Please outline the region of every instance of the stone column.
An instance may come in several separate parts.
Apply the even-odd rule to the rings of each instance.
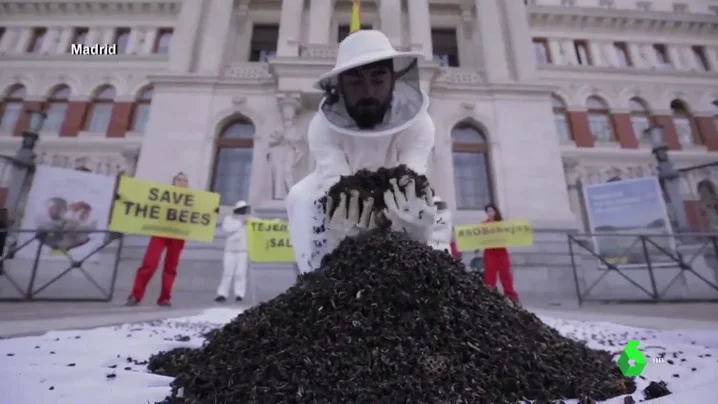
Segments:
[[[567,63],[566,64],[575,66],[578,65],[578,59],[574,48],[574,44],[572,40],[568,39],[564,39],[561,43],[562,48],[564,52],[565,59]]]
[[[686,70],[684,63],[684,59],[682,55],[678,46],[674,45],[668,45],[667,50],[668,56],[671,63],[676,70]]]
[[[644,59],[640,44],[632,43],[628,43],[628,49],[629,57],[633,66],[637,68],[642,68],[647,66],[645,59]]]
[[[331,24],[334,12],[332,0],[310,0],[309,27],[308,43],[311,45],[334,43],[330,39],[332,30],[331,29]]]
[[[101,44],[111,44],[115,42],[116,38],[116,30],[113,28],[105,28],[102,32],[101,40]],[[88,44],[92,45],[93,43],[88,42]]]
[[[552,64],[557,65],[565,65],[566,63],[565,57],[561,45],[560,40],[554,39],[550,39],[548,43],[549,50],[551,58]]]
[[[192,63],[200,34],[199,29],[199,25],[202,18],[205,7],[205,0],[184,0],[182,4],[177,23],[173,32],[172,43],[169,50],[169,67],[171,71],[183,73],[187,73],[191,71]]]
[[[299,43],[301,39],[302,23],[301,17],[304,10],[304,0],[283,0],[281,8],[279,31],[279,39],[277,49],[277,56],[282,57],[295,57],[299,56]]]
[[[709,68],[711,71],[718,72],[718,48],[716,47],[705,47],[705,53]]]
[[[152,54],[154,50],[154,46],[157,39],[158,33],[158,28],[149,28],[145,31],[144,38],[144,42],[142,43],[142,47],[140,51],[141,54]]]
[[[233,14],[234,1],[212,0],[205,9],[209,14],[206,20],[212,22],[204,27],[204,31],[199,34],[202,39],[200,52],[198,60],[198,72],[218,74],[223,63],[225,46],[228,37]]]
[[[137,54],[140,43],[141,45],[142,33],[143,33],[142,28],[138,27],[133,27],[130,32],[126,52],[128,54]]]
[[[15,43],[15,38],[19,36],[19,30],[15,28],[7,28],[4,34],[0,39],[0,53],[9,53],[13,51],[13,46]]]
[[[505,43],[506,41],[501,23],[501,15],[497,0],[476,0],[476,11],[478,23],[479,39],[482,44],[483,53],[482,58],[486,77],[489,82],[496,82],[509,81],[511,77]],[[534,57],[534,53],[530,52],[531,57]]]
[[[100,43],[102,40],[103,33],[102,32],[102,28],[97,27],[89,28],[86,38],[86,44],[89,45]],[[72,32],[70,41],[73,41],[72,35],[74,35],[74,32]],[[110,43],[112,42],[107,42]]]
[[[641,44],[641,52],[644,56],[645,66],[642,67],[653,68],[659,68],[658,60],[654,49],[652,44]]]
[[[419,51],[423,53],[426,60],[433,60],[433,48],[431,34],[431,25],[429,8],[429,4],[428,0],[413,0],[408,2],[409,28],[411,41],[410,46],[413,51]]]
[[[61,32],[57,44],[56,52],[62,54],[70,52],[70,45],[73,40],[74,30],[72,27],[64,27]],[[90,43],[86,41],[87,45]]]
[[[592,64],[592,65],[597,66],[604,66],[606,65],[600,48],[600,44],[593,41],[589,43],[588,50]]]
[[[401,0],[380,0],[379,3],[380,30],[385,33],[394,47],[400,47],[402,44],[402,9]]]
[[[511,44],[511,49],[516,75],[516,80],[521,82],[526,81],[535,81],[537,77],[537,62],[534,56],[532,46],[532,36],[530,26],[529,28],[528,14],[525,3],[520,1],[509,2],[502,0],[500,2],[506,16],[506,23],[508,27],[509,40]],[[482,11],[477,7],[478,13]]]
[[[20,28],[18,31],[17,40],[14,49],[14,53],[26,53],[27,49],[32,38],[33,33],[31,28]]]
[[[46,54],[55,54],[57,49],[57,45],[61,30],[61,28],[57,27],[52,27],[47,29],[43,43],[40,52]]]
[[[617,67],[621,66],[619,60],[616,49],[614,48],[614,44],[610,42],[601,44],[603,51],[602,53],[605,55],[604,61],[607,66]],[[630,57],[628,54],[625,56]]]

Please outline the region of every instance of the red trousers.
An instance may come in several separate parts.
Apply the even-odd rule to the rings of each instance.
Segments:
[[[162,277],[161,290],[158,302],[169,302],[171,298],[171,294],[177,271],[180,255],[185,243],[184,240],[156,236],[151,238],[149,243],[141,265],[138,269],[135,278],[131,295],[139,302],[143,299],[148,284],[155,272],[158,266],[163,252],[167,250],[165,257]]]
[[[484,283],[488,286],[496,289],[497,280],[497,276],[500,281],[505,295],[515,301],[519,300],[518,294],[514,288],[513,280],[508,252],[505,248],[496,248],[494,249],[488,249],[484,250]]]

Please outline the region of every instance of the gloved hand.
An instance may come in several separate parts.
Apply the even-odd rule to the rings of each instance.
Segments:
[[[428,185],[424,191],[425,195],[419,198],[416,193],[416,183],[406,175],[398,181],[402,186],[406,184],[404,193],[399,189],[399,185],[395,179],[390,180],[393,190],[386,191],[384,195],[384,201],[387,207],[385,214],[387,218],[392,222],[391,227],[393,231],[404,232],[412,239],[423,243],[427,243],[431,234],[432,227],[435,223],[437,211],[436,207],[433,202],[433,192]]]
[[[326,226],[328,235],[328,243],[334,246],[338,245],[345,237],[353,237],[361,233],[374,227],[373,207],[374,201],[371,197],[361,201],[362,207],[361,216],[359,212],[360,197],[358,191],[352,191],[347,209],[346,197],[346,193],[341,193],[336,209],[331,216],[327,218],[327,222]],[[326,212],[331,212],[335,204],[331,197],[327,198]]]

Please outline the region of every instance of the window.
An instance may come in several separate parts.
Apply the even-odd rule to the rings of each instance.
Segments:
[[[574,41],[574,48],[577,60],[579,65],[590,65],[591,62],[588,49],[588,45],[587,41],[579,40]]]
[[[628,47],[626,43],[622,42],[615,42],[613,46],[616,53],[619,68],[620,67],[628,67],[632,65],[628,51]]]
[[[659,44],[654,44],[653,47],[654,52],[658,65],[657,67],[662,68],[671,68],[673,67],[668,56],[667,50],[665,45]]]
[[[43,28],[34,28],[31,35],[31,39],[28,45],[27,52],[30,53],[40,53],[44,43],[47,34],[47,30]]]
[[[89,30],[88,28],[75,28],[73,33],[73,37],[71,44],[76,44],[89,45],[86,43]]]
[[[488,146],[484,134],[475,126],[468,123],[461,123],[452,128],[452,152],[457,209],[472,210],[481,210],[488,204],[493,202],[491,178],[489,173],[488,152]]]
[[[573,137],[568,119],[568,112],[566,103],[562,99],[553,94],[551,98],[555,124],[559,141],[562,143],[573,141]]]
[[[0,105],[0,132],[5,133],[14,133],[23,109],[23,102],[26,95],[26,88],[21,85],[17,85],[10,88],[5,94]]]
[[[693,127],[693,119],[685,103],[680,100],[673,100],[670,105],[673,117],[673,122],[675,127],[679,142],[682,145],[691,145],[699,143]]]
[[[266,62],[270,58],[276,55],[279,29],[278,25],[254,25],[252,33],[250,48],[250,56],[249,61],[254,62]]]
[[[350,33],[350,25],[340,25],[338,26],[337,35],[337,43],[338,43],[344,40]],[[373,29],[373,26],[369,24],[361,24],[360,26],[360,30],[369,30]]]
[[[111,120],[114,107],[114,99],[116,95],[115,89],[110,86],[106,86],[100,88],[95,94],[91,101],[90,110],[86,122],[86,130],[95,133],[105,133],[108,131]]]
[[[142,90],[139,94],[133,106],[132,119],[130,129],[131,132],[144,133],[150,112],[153,93],[153,89],[150,87]]]
[[[543,38],[533,38],[533,44],[535,55],[536,60],[539,65],[552,63],[551,56],[549,50],[548,40]]]
[[[613,127],[611,122],[610,113],[608,106],[602,99],[592,96],[587,99],[586,104],[588,112],[589,127],[593,138],[598,142],[610,142],[614,140],[614,134]]]
[[[71,93],[70,88],[65,85],[62,85],[55,88],[49,96],[47,102],[47,116],[43,126],[43,131],[54,132],[60,132],[66,117]]]
[[[130,28],[117,28],[115,32],[115,43],[117,46],[117,50],[118,54],[125,54],[127,51],[129,42],[130,32]]]
[[[637,139],[650,142],[650,139],[644,138],[645,134],[645,130],[651,126],[650,114],[645,102],[638,98],[632,98],[629,102],[629,108],[632,126],[635,135]]]
[[[705,48],[702,46],[692,46],[692,53],[695,60],[695,64],[697,68],[703,71],[708,71],[710,68],[707,57],[705,53]]]
[[[443,67],[459,67],[458,45],[456,29],[431,29],[431,36],[433,45],[434,59],[436,61]]]
[[[173,36],[173,30],[169,28],[165,28],[158,30],[157,38],[153,47],[153,52],[160,54],[168,54],[171,45],[171,41]]]
[[[217,143],[217,149],[211,190],[221,195],[221,205],[232,205],[240,200],[249,200],[249,194],[251,175],[253,146],[253,140],[255,133],[255,127],[253,123],[244,117],[240,117],[227,124],[220,133]]]

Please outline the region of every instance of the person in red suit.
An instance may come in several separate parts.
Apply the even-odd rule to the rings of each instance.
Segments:
[[[515,303],[519,303],[519,297],[514,287],[510,261],[508,252],[506,248],[489,248],[485,249],[483,254],[484,260],[484,281],[487,286],[492,288],[496,288],[497,280],[497,276],[500,281],[505,295]],[[487,215],[485,223],[503,220],[500,210],[493,204],[489,204],[484,208]]]
[[[458,249],[456,242],[456,240],[452,238],[450,245],[450,252],[453,258],[460,260],[462,259],[462,254]]]
[[[156,303],[160,306],[167,307],[171,306],[171,294],[173,286],[177,273],[180,256],[185,244],[185,240],[166,237],[152,236],[150,240],[141,265],[138,269],[134,281],[132,291],[125,304],[129,306],[134,306],[140,303],[144,297],[147,286],[159,265],[162,254],[166,251],[162,276],[161,289],[160,295]],[[180,172],[173,177],[172,185],[185,188],[189,185],[188,177],[184,173]]]

